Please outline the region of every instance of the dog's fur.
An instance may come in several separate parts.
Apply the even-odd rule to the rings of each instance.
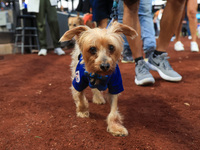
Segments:
[[[114,22],[108,29],[104,29],[96,28],[92,29],[86,26],[79,26],[72,29],[68,31],[62,36],[60,40],[61,42],[71,40],[76,35],[76,44],[75,48],[72,53],[72,64],[71,62],[72,80],[73,80],[75,76],[75,70],[78,63],[78,55],[82,52],[83,59],[82,63],[85,63],[85,70],[91,73],[96,73],[100,75],[107,75],[112,74],[121,55],[123,48],[123,40],[120,34],[124,34],[133,38],[137,35],[136,31],[129,26]],[[107,131],[116,136],[127,136],[128,132],[126,128],[122,125],[122,117],[118,110],[117,104],[118,98],[118,94],[112,94],[108,93],[108,99],[111,104],[111,110],[107,118],[107,125],[108,123]],[[89,105],[87,100],[84,94],[84,91],[79,92],[72,86],[71,90],[72,90],[73,99],[75,100],[76,108],[76,112],[78,117],[89,117]],[[93,94],[93,102],[99,104],[104,104],[105,100],[101,94],[101,92],[96,89],[92,89]],[[101,65],[106,63],[109,64],[110,67],[105,70],[102,70]],[[90,47],[95,47],[97,51],[95,54],[90,51]],[[109,49],[109,45],[112,45],[114,48],[114,50]]]
[[[89,14],[85,14],[83,18],[79,16],[81,15],[77,14],[77,16],[73,17],[69,17],[68,20],[68,24],[69,30],[70,30],[80,25],[86,25],[91,28],[95,28],[96,26],[96,22],[94,22],[90,19],[89,19],[86,17],[92,14],[87,13]]]
[[[68,24],[69,30],[70,30],[80,25],[86,25],[91,28],[95,28],[97,26],[95,21],[94,23],[92,20],[93,19],[86,17],[92,14],[85,14],[83,18],[81,17],[80,16],[78,12],[77,16],[73,17],[68,17]],[[71,40],[66,42],[66,44],[65,44],[68,49],[74,48],[75,44],[75,43],[74,39]]]
[[[78,15],[75,17],[69,17],[68,20],[68,24],[69,30],[70,30],[80,25],[83,25],[84,23],[82,18]]]

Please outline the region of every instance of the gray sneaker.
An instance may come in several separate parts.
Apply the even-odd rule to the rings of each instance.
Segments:
[[[135,72],[136,76],[135,77],[135,81],[136,85],[146,85],[155,83],[155,81],[153,77],[149,71],[149,68],[147,64],[144,60],[139,60],[137,63],[137,64],[135,68]]]
[[[173,70],[167,59],[168,59],[170,58],[166,55],[169,55],[166,53],[162,53],[164,54],[158,55],[154,57],[153,54],[150,55],[148,60],[148,64],[150,69],[158,72],[162,79],[163,78],[164,80],[171,81],[180,81],[182,78],[182,76],[177,73],[177,72]]]
[[[133,59],[131,50],[128,48],[126,49],[124,49],[123,53],[123,57],[121,61],[123,63],[133,63],[134,61],[134,59]]]

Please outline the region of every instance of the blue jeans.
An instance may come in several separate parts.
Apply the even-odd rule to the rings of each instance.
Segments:
[[[138,12],[140,24],[141,30],[141,36],[143,43],[143,49],[145,53],[153,51],[156,49],[155,31],[154,28],[152,12],[152,0],[140,0],[139,8],[139,12]],[[123,21],[123,1],[121,0],[119,0],[118,9],[118,22],[122,23]],[[124,49],[129,48],[129,45],[127,40],[125,36],[124,37]]]

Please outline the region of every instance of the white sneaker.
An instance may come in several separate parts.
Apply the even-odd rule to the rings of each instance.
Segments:
[[[197,42],[193,42],[195,41],[191,42],[191,51],[194,52],[199,52],[199,48]]]
[[[54,49],[54,53],[56,53],[58,55],[65,55],[65,52],[59,47]]]
[[[40,48],[40,51],[38,53],[39,56],[46,56],[47,54],[47,49],[42,48],[41,50]]]
[[[188,39],[191,40],[192,38],[192,36],[188,36]]]
[[[177,51],[184,51],[184,45],[180,42],[182,41],[177,41],[174,45],[174,50]]]

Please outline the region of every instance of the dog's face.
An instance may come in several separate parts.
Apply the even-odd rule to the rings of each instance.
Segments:
[[[100,75],[108,75],[112,73],[115,69],[117,63],[121,55],[121,53],[123,49],[123,39],[121,36],[122,33],[128,36],[130,36],[134,38],[137,34],[136,31],[128,26],[115,22],[107,29],[102,29],[98,28],[90,29],[89,27],[85,26],[80,26],[68,31],[61,37],[60,42],[72,39],[76,34],[76,37],[77,43],[82,53],[86,71],[90,73],[96,73]]]
[[[78,16],[74,17],[69,17],[68,20],[68,24],[69,30],[70,30],[80,25],[83,25],[83,19]]]

